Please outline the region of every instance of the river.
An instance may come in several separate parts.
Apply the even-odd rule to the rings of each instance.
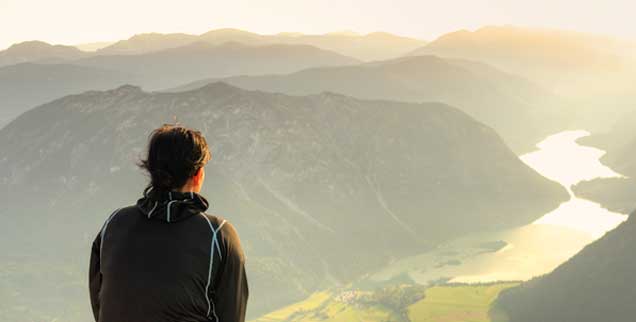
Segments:
[[[423,285],[442,278],[455,282],[471,283],[510,280],[526,280],[549,272],[579,252],[582,248],[595,240],[628,218],[625,214],[611,212],[594,202],[576,197],[571,190],[572,186],[582,181],[598,178],[620,177],[621,175],[602,164],[599,160],[605,152],[595,148],[579,145],[576,140],[591,134],[585,130],[559,132],[538,143],[536,151],[520,156],[521,160],[540,174],[563,185],[570,195],[570,199],[532,223],[522,227],[496,232],[475,234],[457,239],[441,246],[436,250],[399,260],[371,277],[375,280],[385,280],[397,275],[406,273],[415,281]],[[493,251],[485,251],[481,245],[502,245]]]
[[[604,165],[598,160],[606,153],[602,150],[577,144],[578,139],[590,135],[588,131],[580,130],[576,131],[566,131],[550,136],[536,146],[540,149],[524,155],[519,158],[539,173],[548,178],[558,182],[566,188],[570,195],[570,200],[560,205],[560,207],[537,220],[534,224],[546,224],[567,227],[589,233],[598,238],[608,231],[613,229],[627,218],[624,214],[610,212],[597,203],[576,197],[573,193],[571,188],[579,182],[599,178],[621,177],[621,175]]]

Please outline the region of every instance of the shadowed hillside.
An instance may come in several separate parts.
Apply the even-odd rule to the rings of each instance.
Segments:
[[[610,209],[628,213],[636,209],[636,201],[634,197],[636,196],[636,158],[634,154],[636,150],[636,129],[634,125],[636,121],[636,114],[632,113],[624,117],[607,132],[595,135],[586,139],[584,143],[596,146],[608,152],[601,161],[626,177],[622,178],[604,179],[597,179],[590,181],[581,183],[574,188],[575,192],[580,195],[591,200],[595,200]]]
[[[349,280],[401,256],[412,254],[464,233],[518,226],[532,221],[568,198],[563,188],[532,171],[507,148],[495,132],[456,109],[440,103],[417,104],[361,100],[330,93],[298,97],[243,90],[218,82],[196,90],[177,93],[149,93],[132,86],[65,97],[26,112],[0,131],[0,149],[6,152],[0,160],[0,215],[5,223],[0,230],[0,252],[12,265],[2,274],[22,283],[3,286],[9,294],[0,308],[6,317],[25,316],[19,307],[46,305],[47,310],[29,312],[31,320],[85,320],[87,311],[76,312],[78,307],[85,308],[85,285],[78,282],[85,272],[61,274],[56,265],[87,262],[90,242],[111,210],[139,199],[145,180],[133,163],[142,155],[149,131],[162,123],[176,120],[202,130],[211,146],[213,158],[206,168],[206,184],[202,192],[211,202],[210,212],[225,216],[239,229],[246,252],[253,299],[250,306],[252,316],[307,296],[311,291]],[[51,269],[36,272],[28,268],[49,257]]]
[[[508,314],[511,322],[592,322],[605,321],[624,322],[633,321],[636,311],[632,301],[636,296],[636,278],[634,274],[636,267],[636,261],[633,255],[634,246],[636,246],[636,219],[632,214],[628,220],[596,242],[586,247],[578,254],[551,273],[523,284],[520,287],[504,291],[498,300],[497,306]]]

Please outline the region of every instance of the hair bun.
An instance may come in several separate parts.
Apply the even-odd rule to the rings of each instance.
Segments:
[[[169,124],[164,124],[163,126],[155,130],[151,133],[148,145],[147,159],[139,161],[138,166],[146,171],[150,177],[150,182],[144,191],[144,196],[151,190],[163,191],[181,188],[196,171],[207,163],[211,156],[206,140],[199,131],[193,130],[181,126]]]

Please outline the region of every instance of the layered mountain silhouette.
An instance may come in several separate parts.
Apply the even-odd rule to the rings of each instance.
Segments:
[[[625,63],[629,60],[624,56],[626,43],[612,38],[581,33],[555,30],[533,29],[508,26],[487,26],[473,32],[464,30],[447,34],[412,52],[411,55],[431,54],[449,57],[475,60],[490,64],[503,70],[526,77],[546,87],[571,96],[585,96],[593,92],[613,91],[621,82],[626,70]]]
[[[336,53],[305,45],[275,45],[249,46],[237,43],[226,43],[219,45],[198,42],[182,47],[140,55],[106,55],[92,56],[73,60],[65,58],[64,63],[37,64],[27,63],[0,67],[0,127],[21,113],[35,106],[56,98],[71,94],[93,89],[97,90],[116,87],[127,83],[134,84],[150,89],[170,87],[206,77],[222,77],[231,75],[273,73],[288,73],[310,67],[353,64],[360,61]]]
[[[135,55],[142,54],[174,48],[181,47],[193,43],[197,41],[197,36],[181,33],[162,34],[160,33],[147,33],[135,35],[126,40],[120,40],[114,43],[99,49],[95,52],[102,55]],[[234,41],[229,39],[226,41]]]
[[[136,82],[136,76],[128,73],[108,70],[98,68],[78,66],[67,64],[44,64],[23,63],[14,65],[0,67],[0,128],[25,111],[37,105],[67,95],[94,89],[98,90],[112,88],[128,82]]]
[[[433,101],[443,102],[457,107],[479,120],[494,128],[515,151],[528,151],[544,137],[559,130],[570,120],[568,104],[550,92],[523,78],[503,72],[485,64],[466,60],[444,59],[434,56],[414,56],[385,61],[374,62],[352,66],[313,68],[285,75],[243,76],[224,78],[223,82],[248,89],[254,89],[298,95],[303,95],[328,91],[369,99],[385,99],[414,102]],[[169,91],[181,91],[200,87],[207,83],[216,81],[219,79],[205,79],[172,89]]]
[[[263,35],[241,30],[227,28],[212,30],[200,35],[178,34],[165,34],[153,33],[136,35],[126,40],[122,40],[99,50],[98,53],[107,55],[118,54],[142,54],[167,49],[179,47],[199,41],[218,45],[228,42],[236,42],[249,45],[284,44],[310,45],[326,50],[333,51],[362,60],[375,60],[392,58],[400,56],[425,44],[422,40],[399,36],[383,32],[378,32],[362,35],[351,33],[330,33],[319,35],[312,35],[297,33],[283,33],[272,35]]]
[[[158,88],[174,86],[196,79],[207,77],[224,77],[243,74],[252,75],[271,73],[287,73],[297,71],[308,67],[345,65],[358,63],[358,60],[330,51],[323,50],[309,45],[290,45],[280,44],[251,46],[235,42],[230,43],[226,42],[220,45],[201,42],[197,42],[180,47],[139,55],[98,55],[74,61],[77,65],[108,69],[136,74],[143,77],[140,85],[151,88]]]
[[[112,42],[102,42],[82,44],[76,46],[52,45],[42,41],[28,41],[15,44],[5,50],[0,51],[0,66],[29,62],[63,62],[80,58],[93,56],[136,55],[146,54],[191,45],[199,42],[211,45],[222,45],[226,43],[238,43],[250,46],[259,46],[280,44],[312,46],[323,50],[336,52],[342,55],[366,61],[395,58],[422,46],[427,42],[417,39],[399,36],[384,32],[376,32],[363,35],[349,32],[336,32],[318,35],[295,33],[281,33],[273,35],[263,35],[236,29],[225,28],[212,30],[199,35],[176,33],[165,34],[157,33],[137,34],[128,39]]]
[[[609,232],[599,240],[585,247],[581,252],[546,276],[534,279],[516,288],[503,292],[498,300],[497,307],[507,313],[510,322],[593,322],[604,321],[627,322],[633,321],[636,314],[636,308],[633,304],[633,300],[636,296],[636,278],[634,274],[636,267],[636,260],[633,255],[633,250],[636,245],[636,219],[632,214],[629,219],[614,230]]]
[[[59,61],[77,59],[88,55],[84,52],[74,47],[61,45],[53,45],[40,41],[26,41],[28,42],[17,43],[2,51],[0,51],[0,67],[3,66],[29,62],[42,62]]]
[[[362,100],[327,92],[306,96],[292,96],[240,89],[223,83],[213,83],[194,90],[175,93],[149,93],[130,85],[107,91],[91,91],[58,99],[26,112],[0,130],[0,205],[0,215],[4,223],[0,229],[0,252],[18,267],[28,267],[44,256],[55,263],[83,262],[88,254],[88,246],[110,211],[139,199],[146,180],[134,164],[143,154],[149,130],[176,118],[180,123],[202,130],[212,148],[212,159],[206,168],[206,184],[202,193],[211,201],[210,213],[223,215],[237,226],[246,249],[253,299],[249,308],[254,315],[301,298],[314,290],[349,280],[399,257],[425,250],[449,239],[471,232],[501,229],[530,223],[568,198],[564,189],[525,166],[492,130],[459,110],[441,103],[403,103],[381,100]],[[84,288],[78,289],[74,279],[54,269],[47,269],[37,278],[30,276],[19,286],[22,296],[5,300],[17,307],[26,298],[32,306],[45,300],[52,314],[65,315],[65,308],[85,302]]]

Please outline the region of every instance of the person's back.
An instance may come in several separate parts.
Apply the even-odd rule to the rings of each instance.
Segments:
[[[92,248],[89,277],[91,301],[96,321],[102,322],[149,321],[205,321],[240,322],[244,321],[248,290],[244,266],[244,257],[237,232],[231,224],[222,218],[204,213],[208,207],[208,201],[198,193],[203,180],[203,166],[210,157],[204,140],[197,132],[178,127],[164,126],[154,132],[150,142],[148,157],[141,165],[151,174],[151,183],[136,204],[116,210],[106,221],[94,241]],[[185,160],[179,160],[179,156],[185,156]]]

